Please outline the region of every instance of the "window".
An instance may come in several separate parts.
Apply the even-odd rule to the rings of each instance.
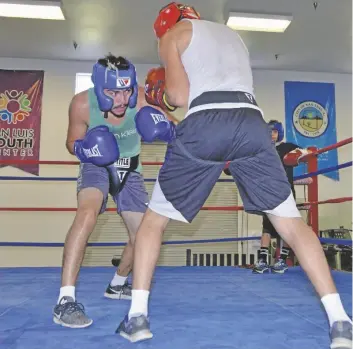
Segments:
[[[75,94],[76,94],[88,89],[89,88],[93,87],[93,84],[91,80],[91,73],[77,73],[76,75],[76,79]]]

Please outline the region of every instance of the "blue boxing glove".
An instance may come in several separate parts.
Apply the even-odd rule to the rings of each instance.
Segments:
[[[135,117],[135,122],[137,131],[145,142],[151,143],[156,139],[170,143],[176,137],[175,126],[164,114],[155,108],[148,106],[146,106],[141,108],[138,112]]]
[[[90,163],[97,166],[106,168],[109,174],[110,186],[110,192],[113,196],[120,191],[121,185],[120,177],[114,164],[119,157],[120,153],[117,141],[113,133],[110,132],[108,126],[97,126],[87,132],[83,140],[76,140],[74,144],[74,152],[78,159],[83,163]]]
[[[118,144],[114,134],[110,132],[108,126],[97,126],[88,131],[83,140],[76,140],[74,144],[74,152],[78,159],[83,163],[91,163],[97,166],[104,167],[109,165],[113,163],[118,159],[120,154]]]

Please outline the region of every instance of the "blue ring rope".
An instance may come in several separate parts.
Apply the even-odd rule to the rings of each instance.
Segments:
[[[304,179],[307,178],[330,172],[344,168],[352,166],[353,161],[351,161],[339,165],[323,169],[310,173],[301,175],[294,177],[294,180]]]
[[[319,240],[323,243],[329,244],[340,245],[352,246],[352,240],[344,239],[325,238],[324,238],[319,238]]]
[[[261,235],[256,237],[229,238],[213,239],[189,240],[166,241],[161,244],[166,245],[176,245],[188,244],[211,243],[219,243],[240,241],[259,240],[261,239]],[[0,242],[0,246],[25,247],[63,247],[64,243],[28,242]],[[124,242],[97,242],[93,243],[88,243],[87,246],[96,247],[109,247],[124,246],[127,244]]]
[[[227,238],[217,239],[188,240],[166,241],[161,244],[165,245],[178,245],[189,244],[212,243],[217,243],[247,241],[260,240],[262,236],[258,236],[254,237]],[[37,242],[0,242],[0,246],[5,247],[63,247],[65,243]],[[318,238],[323,243],[341,245],[352,246],[352,240],[342,239]],[[88,243],[87,246],[94,247],[115,247],[124,246],[127,244],[124,242],[97,242],[93,243]]]

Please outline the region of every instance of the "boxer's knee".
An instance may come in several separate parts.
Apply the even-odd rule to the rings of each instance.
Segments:
[[[269,215],[269,218],[276,229],[281,238],[286,242],[287,246],[294,248],[298,241],[304,239],[306,234],[314,234],[310,227],[306,224],[302,218],[296,217],[282,217],[271,215]]]
[[[129,240],[132,245],[134,245],[136,236],[136,234],[141,223],[144,215],[144,213],[139,212],[123,211],[125,212],[121,212],[121,215],[128,231],[129,236]]]
[[[158,213],[149,208],[148,208],[143,218],[143,222],[142,222],[144,229],[152,231],[162,233],[164,232],[168,224],[170,219],[169,218]]]
[[[90,227],[96,225],[97,218],[100,213],[103,204],[104,198],[103,193],[99,189],[95,188],[85,188],[79,192],[78,197],[78,205],[75,220],[76,224],[77,223],[83,227]]]

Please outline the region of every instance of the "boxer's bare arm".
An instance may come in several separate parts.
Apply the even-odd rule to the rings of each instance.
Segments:
[[[74,155],[74,142],[79,139],[83,139],[86,133],[88,127],[89,111],[89,104],[88,100],[87,91],[85,91],[74,96],[70,104],[69,111],[69,123],[66,142],[66,147],[69,152]]]
[[[145,106],[150,106],[158,110],[162,113],[166,115],[170,121],[171,121],[175,124],[178,124],[179,121],[170,113],[161,109],[160,107],[147,103],[146,99],[145,98],[145,91],[143,87],[139,86],[137,108],[140,109]]]
[[[188,21],[182,21],[177,24],[162,37],[159,42],[159,55],[166,72],[166,90],[167,98],[171,105],[179,107],[186,107],[188,103],[189,91],[189,82],[187,74],[182,63],[181,56],[188,46],[189,46],[192,35],[192,24]]]

